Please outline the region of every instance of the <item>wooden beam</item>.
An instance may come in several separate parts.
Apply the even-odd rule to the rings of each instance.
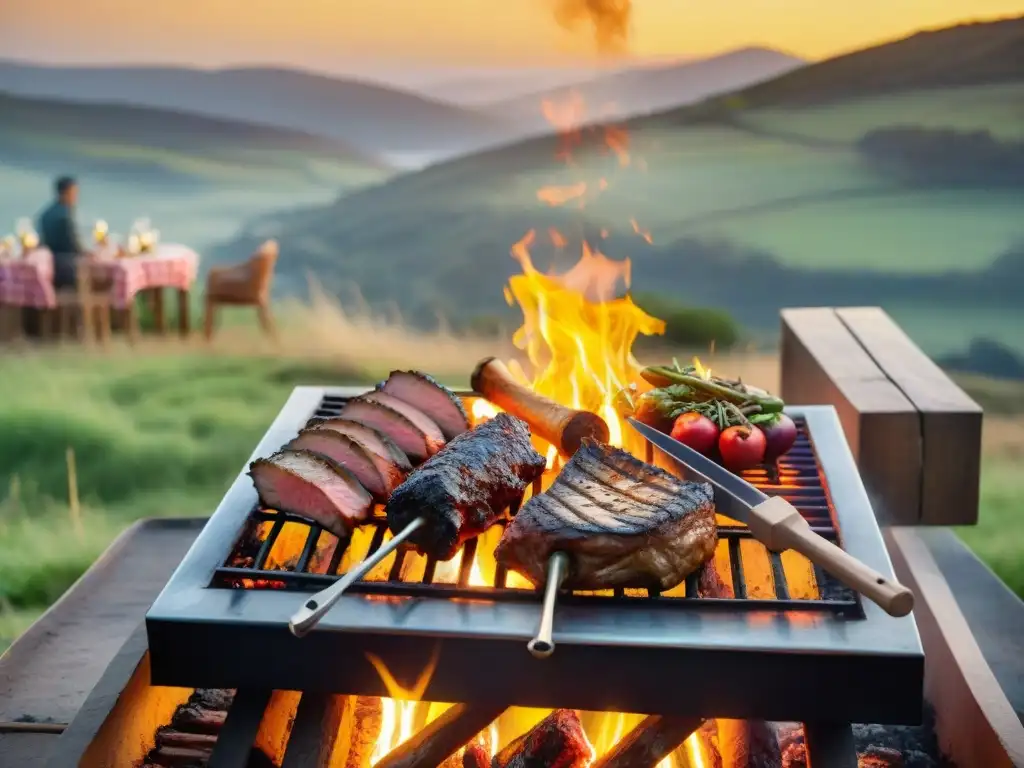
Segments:
[[[834,405],[859,468],[877,517],[882,524],[917,524],[920,519],[923,464],[920,420],[916,408],[865,350],[832,308],[803,308],[782,310],[782,349],[781,396],[787,403],[795,405]]]
[[[836,315],[870,356],[915,407],[919,414],[922,439],[922,462],[925,469],[921,485],[921,523],[936,525],[976,524],[979,504],[980,469],[982,440],[982,409],[927,356],[912,341],[883,310],[877,307],[837,308]]]
[[[897,578],[915,592],[915,615],[925,654],[925,696],[936,710],[936,729],[942,751],[958,765],[991,768],[1018,768],[1024,765],[1024,727],[989,667],[945,578],[918,532],[911,528],[891,528],[883,531]]]

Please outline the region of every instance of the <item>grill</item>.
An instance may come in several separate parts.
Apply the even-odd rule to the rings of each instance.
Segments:
[[[754,540],[747,528],[722,518],[716,566],[723,575],[724,593],[709,596],[700,590],[696,573],[685,584],[664,593],[641,589],[573,593],[560,599],[561,604],[626,606],[642,601],[645,606],[662,606],[673,610],[718,608],[749,611],[778,610],[829,611],[851,616],[863,615],[858,597],[815,566],[813,573],[814,590],[801,586],[791,589],[790,578],[806,582],[811,564],[800,557],[768,552]],[[215,574],[213,584],[220,587],[320,590],[375,551],[391,537],[382,509],[377,509],[371,523],[361,528],[351,539],[340,541],[314,524],[291,514],[253,509],[239,548]],[[416,597],[461,598],[534,602],[538,599],[531,585],[494,563],[493,550],[507,522],[503,520],[479,539],[470,540],[453,562],[441,563],[404,550],[385,561],[349,591],[356,593]],[[804,418],[798,418],[799,437],[793,448],[773,469],[744,472],[745,478],[769,495],[781,495],[796,506],[817,533],[836,543],[838,538],[828,497]],[[321,418],[337,417],[348,398],[326,395],[314,416]],[[283,562],[271,556],[277,549],[298,550],[297,538],[302,541],[301,553],[295,562]],[[648,445],[647,462],[659,462]],[[530,491],[535,494],[542,490],[539,479]],[[755,584],[748,584],[747,570],[753,571]],[[514,516],[522,500],[508,510]]]
[[[154,685],[343,693],[386,697],[387,689],[366,654],[377,656],[399,680],[413,680],[427,665],[436,665],[423,699],[435,701],[496,701],[510,705],[773,720],[915,724],[922,718],[923,653],[912,617],[895,619],[846,590],[794,553],[770,554],[743,527],[722,518],[715,568],[724,586],[713,597],[703,592],[695,577],[671,591],[626,590],[572,594],[560,598],[555,621],[556,654],[539,662],[524,649],[539,619],[539,593],[493,564],[493,548],[502,532],[499,525],[467,545],[452,563],[437,563],[409,552],[387,559],[339,602],[312,634],[300,640],[291,635],[286,624],[304,594],[318,590],[380,546],[389,534],[380,515],[343,542],[296,517],[257,510],[251,480],[241,474],[146,617]],[[769,494],[786,496],[817,530],[884,575],[893,574],[881,536],[833,408],[809,407],[789,411],[800,426],[800,440],[774,471],[747,472],[747,478]],[[298,388],[254,454],[267,456],[296,434],[313,416],[332,416],[360,390]],[[682,475],[672,459],[659,453],[647,459]],[[885,680],[885,695],[864,682]],[[279,550],[299,552],[293,561],[279,557]]]

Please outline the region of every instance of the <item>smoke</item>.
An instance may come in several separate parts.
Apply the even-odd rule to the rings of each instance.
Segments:
[[[592,27],[595,42],[599,51],[603,53],[621,52],[626,46],[629,35],[632,10],[632,0],[554,0],[554,18],[562,27],[570,31],[574,31],[588,24]]]

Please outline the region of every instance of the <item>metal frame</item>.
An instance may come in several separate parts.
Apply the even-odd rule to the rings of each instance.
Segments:
[[[539,603],[347,594],[308,637],[296,639],[286,627],[302,592],[210,588],[213,577],[231,553],[257,498],[250,480],[243,471],[146,616],[154,684],[232,688],[268,688],[378,695],[389,694],[366,654],[377,656],[400,681],[412,682],[432,660],[438,665],[423,698],[436,701],[501,701],[513,705],[792,721],[831,721],[918,724],[922,718],[924,653],[913,617],[893,618],[866,601],[862,619],[824,613],[774,611],[668,610],[640,605],[623,610],[580,604],[563,605],[555,617],[557,652],[544,662],[532,658],[524,647],[538,623]],[[843,548],[889,578],[894,573],[876,521],[833,407],[789,409],[807,422],[832,500]],[[267,456],[293,437],[318,408],[324,396],[352,397],[363,389],[297,387],[252,456]],[[886,695],[864,681],[886,681]]]

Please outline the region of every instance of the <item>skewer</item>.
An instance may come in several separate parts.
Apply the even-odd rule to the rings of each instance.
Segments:
[[[379,547],[377,551],[348,572],[340,579],[329,587],[309,598],[291,618],[289,624],[290,631],[297,637],[303,637],[314,627],[352,585],[393,552],[416,531],[426,523],[426,518],[419,517],[414,519],[388,542]]]
[[[555,646],[553,639],[553,623],[554,613],[558,591],[568,574],[569,568],[569,558],[564,552],[556,552],[549,558],[545,586],[541,619],[536,636],[527,645],[528,650],[535,658],[542,659],[549,657],[553,653]]]

